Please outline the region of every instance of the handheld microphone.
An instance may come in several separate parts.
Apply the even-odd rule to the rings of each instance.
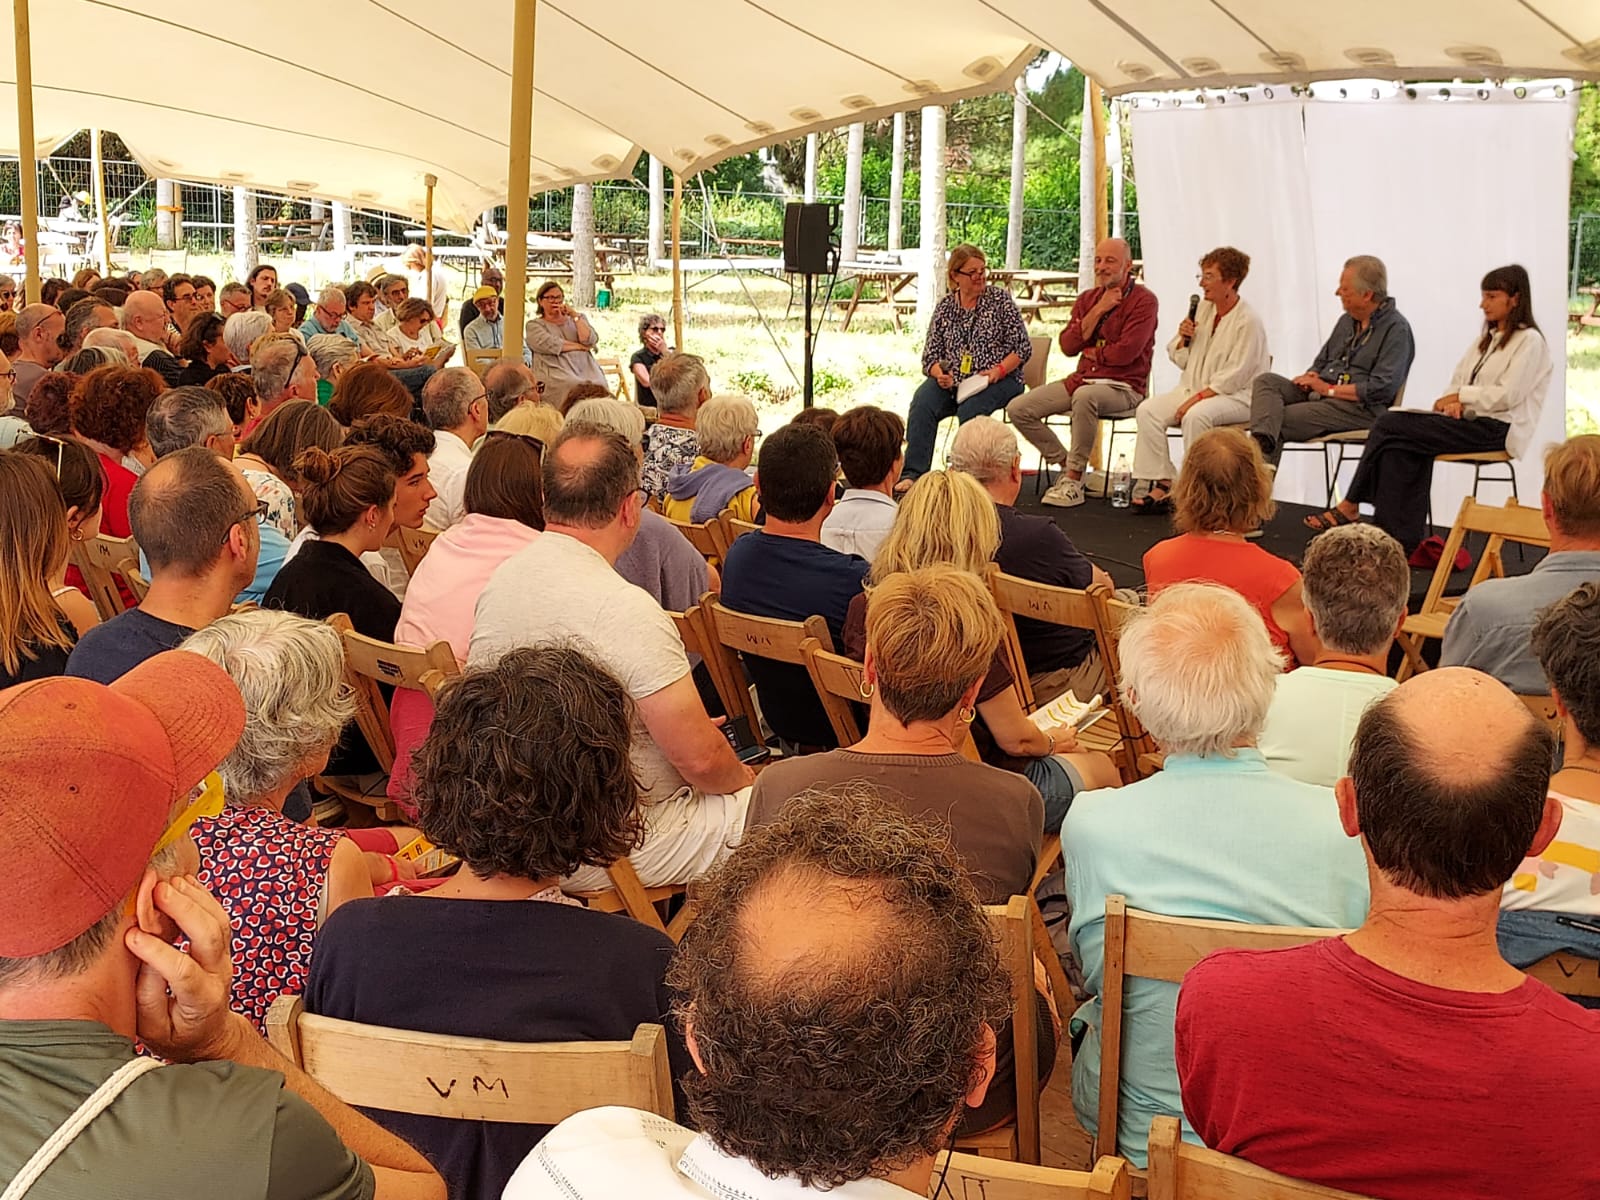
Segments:
[[[1190,322],[1194,322],[1200,300],[1199,294],[1191,294],[1189,301],[1188,315],[1187,318]],[[1192,336],[1186,336],[1181,339],[1181,345],[1186,347],[1192,344]]]

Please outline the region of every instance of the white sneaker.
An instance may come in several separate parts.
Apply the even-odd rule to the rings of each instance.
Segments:
[[[1085,494],[1082,481],[1062,475],[1045,493],[1041,500],[1041,504],[1060,507],[1073,507],[1081,505],[1085,502]]]

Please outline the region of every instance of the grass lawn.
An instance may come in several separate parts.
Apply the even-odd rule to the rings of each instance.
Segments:
[[[746,394],[757,403],[767,432],[786,422],[800,406],[803,322],[797,286],[793,308],[787,283],[764,276],[718,277],[687,275],[685,347],[706,359],[716,391]],[[819,301],[816,322],[819,329],[815,365],[815,403],[841,410],[856,404],[871,402],[904,415],[921,376],[920,357],[923,332],[909,316],[897,333],[883,308],[865,308],[856,313],[850,332],[840,332],[837,313],[826,313]],[[618,275],[611,308],[590,314],[602,339],[597,353],[626,361],[638,346],[637,322],[645,312],[670,313],[671,283],[669,274]],[[1600,328],[1567,332],[1567,426],[1569,434],[1600,432]],[[231,259],[191,256],[189,269],[222,280],[231,276]],[[1055,335],[1065,317],[1065,310],[1052,310],[1033,323],[1037,333]],[[304,275],[297,263],[268,257],[285,282]],[[452,295],[465,296],[465,277],[460,275]],[[530,278],[530,293],[539,283]]]

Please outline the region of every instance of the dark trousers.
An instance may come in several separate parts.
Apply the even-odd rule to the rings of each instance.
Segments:
[[[1493,418],[1459,419],[1436,413],[1392,409],[1382,414],[1373,425],[1345,499],[1353,503],[1372,503],[1375,523],[1396,538],[1409,554],[1427,534],[1425,523],[1434,457],[1440,455],[1504,450],[1509,425]]]
[[[902,477],[912,480],[931,469],[938,427],[941,421],[955,414],[961,424],[977,416],[991,415],[1024,391],[1020,370],[992,384],[965,402],[957,405],[955,388],[942,388],[931,376],[925,377],[914,394],[907,421],[907,441]]]
[[[1284,444],[1302,442],[1329,434],[1370,428],[1380,411],[1349,401],[1324,398],[1294,384],[1291,379],[1268,373],[1257,377],[1252,386],[1250,431],[1261,445],[1266,461],[1275,466],[1279,464]]]

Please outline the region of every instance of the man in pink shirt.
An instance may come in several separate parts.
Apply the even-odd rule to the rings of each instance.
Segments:
[[[1215,953],[1188,973],[1178,1000],[1175,1047],[1185,1113],[1207,1145],[1280,1173],[1386,1200],[1496,1200],[1513,1195],[1600,1196],[1600,1017],[1506,964],[1496,945],[1500,890],[1527,855],[1537,855],[1557,833],[1562,809],[1547,793],[1552,746],[1548,732],[1509,690],[1481,672],[1449,667],[1414,677],[1366,710],[1352,747],[1350,775],[1335,788],[1343,827],[1366,851],[1371,892],[1370,914],[1358,930],[1288,951]]]

